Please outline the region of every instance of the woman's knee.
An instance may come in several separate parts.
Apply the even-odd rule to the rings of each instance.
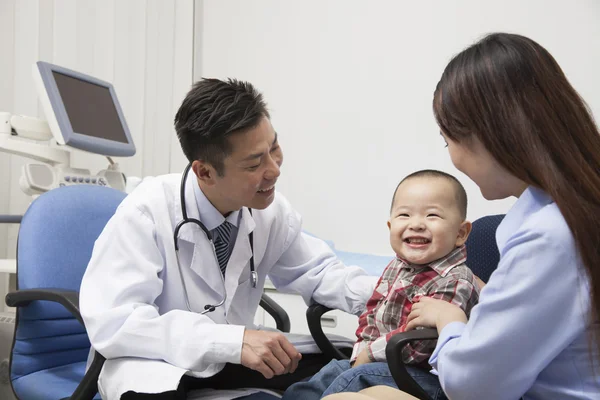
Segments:
[[[374,400],[373,398],[359,393],[337,393],[339,394],[334,394],[326,396],[321,400]]]
[[[360,391],[360,393],[372,399],[381,400],[418,400],[418,399],[399,390],[388,386],[376,386],[370,387]]]

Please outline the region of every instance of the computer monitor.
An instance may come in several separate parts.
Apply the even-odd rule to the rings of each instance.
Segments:
[[[58,143],[89,152],[106,156],[116,156],[125,157],[134,155],[136,150],[124,116],[116,95],[113,85],[88,75],[42,61],[34,64],[33,73],[38,89],[38,93],[47,120],[53,135]]]

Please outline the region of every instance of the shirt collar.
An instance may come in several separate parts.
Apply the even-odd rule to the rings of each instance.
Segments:
[[[210,232],[215,229],[227,220],[236,227],[238,227],[241,215],[239,209],[231,213],[225,218],[213,205],[204,194],[196,180],[194,180],[193,186],[197,205],[199,212],[200,220]]]
[[[453,267],[457,266],[466,262],[467,256],[466,246],[464,245],[457,248],[444,257],[425,265],[421,265],[415,266],[417,269],[425,267],[428,267],[432,269],[437,272],[440,276],[445,277]],[[396,258],[408,267],[414,266],[413,265],[402,259],[398,257]]]
[[[529,186],[520,196],[499,225],[496,232],[496,239],[499,250],[505,248],[508,241],[514,234],[518,227],[522,226],[523,222],[528,216],[549,204],[553,203],[552,198],[542,190],[531,186]]]

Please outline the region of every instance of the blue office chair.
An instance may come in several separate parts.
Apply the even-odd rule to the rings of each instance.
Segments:
[[[491,275],[498,265],[500,257],[496,242],[495,235],[497,228],[504,217],[504,214],[483,217],[473,222],[473,229],[466,243],[467,249],[467,263],[475,275],[487,283]],[[401,351],[405,345],[413,341],[438,338],[437,329],[421,329],[394,335],[388,342],[386,349],[386,358],[395,382],[399,389],[421,400],[431,400],[427,393],[414,381],[402,362]]]
[[[466,243],[467,251],[467,265],[470,267],[474,274],[487,283],[491,275],[496,268],[499,262],[500,256],[496,243],[496,231],[498,226],[504,217],[504,214],[485,216],[474,221],[472,231]]]
[[[17,291],[7,295],[6,301],[9,306],[17,307],[15,333],[10,365],[11,384],[17,398],[30,400],[45,399],[82,399],[101,398],[97,393],[97,378],[104,360],[98,353],[86,375],[85,370],[90,345],[78,307],[78,291],[96,239],[125,196],[122,192],[109,188],[84,185],[61,188],[45,193],[33,202],[22,219],[17,244]]]
[[[85,368],[90,345],[79,310],[78,294],[82,277],[90,259],[94,243],[126,194],[110,188],[88,185],[80,185],[55,189],[42,195],[32,203],[22,219],[17,243],[17,291],[6,295],[6,304],[17,309],[15,333],[10,363],[10,374],[12,387],[17,398],[26,400],[89,399],[101,399],[97,392],[97,380],[105,359],[97,352],[86,374]],[[290,332],[290,320],[285,311],[271,299],[264,294],[260,305],[275,318],[278,330]]]

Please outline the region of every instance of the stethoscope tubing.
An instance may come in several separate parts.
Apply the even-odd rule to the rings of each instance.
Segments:
[[[189,171],[193,163],[189,163],[186,167],[183,174],[180,187],[180,196],[182,215],[182,220],[177,223],[174,232],[174,244],[176,255],[186,306],[189,311],[193,313],[189,301],[189,297],[179,258],[179,253],[178,236],[181,229],[186,223],[192,223],[200,227],[205,234],[211,245],[215,259],[217,259],[216,251],[212,234],[200,220],[192,218],[188,218],[185,200],[185,185]],[[253,237],[253,232],[249,232],[249,238],[251,253],[250,263],[251,279],[252,288],[257,288],[257,274],[255,270],[254,260]],[[227,294],[225,286],[224,278],[219,269],[224,291],[224,295],[222,300],[218,303],[213,305],[209,304],[205,305],[203,311],[199,314],[204,314],[214,311],[225,303],[227,299]],[[249,209],[251,216],[253,210]]]

